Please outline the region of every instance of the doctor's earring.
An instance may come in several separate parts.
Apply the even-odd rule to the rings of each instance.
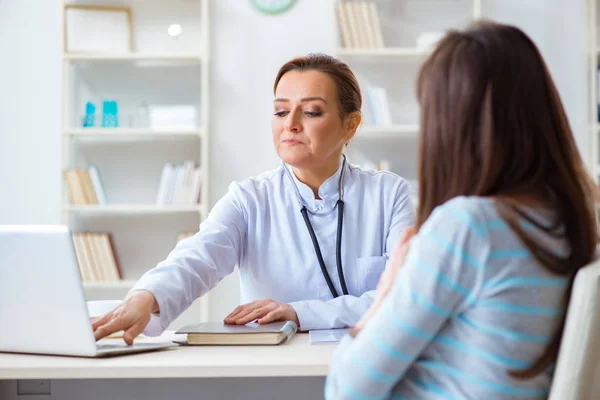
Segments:
[[[349,141],[346,141],[345,143],[345,147],[348,147],[349,143]]]

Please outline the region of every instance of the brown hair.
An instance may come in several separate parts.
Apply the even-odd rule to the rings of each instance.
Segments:
[[[362,104],[362,98],[359,84],[354,74],[347,64],[331,56],[320,53],[312,53],[305,56],[295,58],[285,63],[280,69],[276,77],[273,90],[275,93],[282,76],[291,71],[318,71],[327,74],[334,81],[337,91],[337,100],[340,111],[340,117],[343,118],[355,111],[360,111]]]
[[[542,265],[548,270],[571,279],[565,298],[565,306],[569,299],[573,279],[577,271],[592,260],[597,242],[597,233],[592,189],[594,185],[586,172],[578,151],[561,101],[548,69],[537,47],[527,35],[516,27],[481,21],[464,31],[453,31],[443,38],[421,68],[417,89],[421,110],[418,171],[420,203],[417,218],[417,227],[421,227],[436,207],[453,198],[460,195],[493,196],[499,213]],[[529,218],[531,222],[553,235],[564,237],[570,246],[570,254],[564,259],[538,244],[521,229],[517,217],[528,217],[519,206],[519,196],[528,196],[540,200],[557,214],[553,225],[544,227]],[[512,376],[525,380],[537,376],[556,360],[565,320],[564,313],[560,325],[544,353],[526,370],[508,372]]]

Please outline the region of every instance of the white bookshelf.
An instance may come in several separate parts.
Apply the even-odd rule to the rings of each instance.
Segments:
[[[199,223],[206,217],[209,194],[209,146],[210,128],[209,113],[210,95],[209,84],[210,48],[209,25],[209,0],[97,0],[91,1],[61,0],[61,26],[65,27],[65,9],[67,5],[91,4],[129,7],[132,14],[132,52],[69,52],[65,45],[61,46],[62,76],[61,104],[62,114],[61,145],[61,173],[67,169],[85,169],[92,165],[98,168],[108,202],[104,204],[71,204],[66,183],[61,174],[63,185],[61,207],[62,222],[74,232],[107,232],[111,234],[122,276],[120,281],[83,282],[87,300],[122,298],[142,274],[164,259],[175,245],[178,232],[198,231]],[[204,170],[199,204],[177,204],[157,205],[158,188],[163,166],[167,163],[180,164],[190,159]],[[196,111],[196,126],[183,128],[177,126],[156,128],[140,123],[139,108],[150,106],[180,105],[193,106]],[[177,320],[177,324],[191,323],[209,319],[209,295],[198,300]],[[103,100],[118,101],[119,127],[101,127]],[[91,127],[82,127],[86,101],[96,105],[96,124]],[[180,36],[172,37],[166,32],[171,24],[179,24],[182,29]],[[68,34],[63,28],[61,35],[64,45]]]
[[[65,53],[63,55],[63,59],[73,62],[113,62],[117,61],[136,62],[146,61],[151,62],[165,62],[173,64],[181,63],[182,64],[200,64],[202,59],[200,55],[194,54],[159,54],[155,53],[137,54],[73,54]]]
[[[199,138],[204,139],[204,131],[197,129],[188,129],[184,130],[170,129],[157,129],[115,128],[111,129],[103,128],[83,128],[79,129],[64,129],[64,135],[77,139],[115,140],[127,139],[130,140],[155,140],[159,139],[172,140],[186,140]]]
[[[110,281],[104,282],[84,282],[84,289],[89,290],[110,290],[117,289],[128,290],[132,288],[136,282],[135,280],[123,280],[115,282]]]
[[[358,130],[353,140],[373,139],[382,138],[407,138],[416,139],[418,136],[419,127],[416,123],[412,125],[408,124],[403,125],[362,125]]]
[[[360,48],[347,48],[339,47],[336,54],[340,57],[379,57],[383,58],[388,57],[425,57],[428,53],[428,51],[423,49],[407,47],[403,48],[401,47],[391,48],[393,47],[385,48],[362,49]]]
[[[63,211],[71,213],[106,214],[107,215],[123,214],[136,215],[159,214],[178,213],[205,213],[206,207],[202,205],[150,205],[142,204],[138,205],[120,204],[94,205],[72,205],[68,204],[63,206]]]
[[[354,32],[346,31],[348,36],[355,45],[351,47],[344,47],[344,28],[339,24],[338,5],[342,3],[356,3],[356,0],[337,0],[334,23],[337,34],[337,48],[335,56],[348,63],[357,76],[363,92],[363,115],[368,101],[372,101],[366,91],[368,87],[378,87],[385,88],[391,115],[391,124],[379,125],[365,123],[358,130],[347,151],[353,163],[373,166],[384,160],[391,163],[391,170],[409,180],[416,181],[416,156],[418,152],[419,112],[416,96],[416,82],[418,70],[425,58],[430,54],[432,47],[418,47],[418,37],[424,33],[443,33],[453,28],[461,29],[482,16],[482,0],[456,0],[451,2],[443,0],[376,0],[366,3],[374,3],[376,7],[383,47],[372,46],[378,34],[371,34],[365,25],[378,26],[372,17],[366,17],[359,11],[347,11],[346,18],[351,18],[358,27]],[[357,46],[356,41],[363,35]]]

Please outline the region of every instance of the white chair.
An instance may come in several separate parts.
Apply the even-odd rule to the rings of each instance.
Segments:
[[[600,400],[600,259],[598,259],[580,270],[576,276],[568,310],[566,322],[551,390],[549,400]]]

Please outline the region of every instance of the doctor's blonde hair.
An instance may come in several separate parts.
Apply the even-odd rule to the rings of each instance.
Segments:
[[[337,91],[337,101],[340,112],[340,118],[343,119],[350,114],[354,112],[360,112],[362,105],[362,98],[359,84],[357,78],[347,64],[331,56],[321,53],[311,53],[306,56],[298,57],[286,62],[280,69],[277,75],[274,83],[273,92],[275,93],[280,80],[287,73],[293,71],[318,71],[326,74],[334,81]]]

